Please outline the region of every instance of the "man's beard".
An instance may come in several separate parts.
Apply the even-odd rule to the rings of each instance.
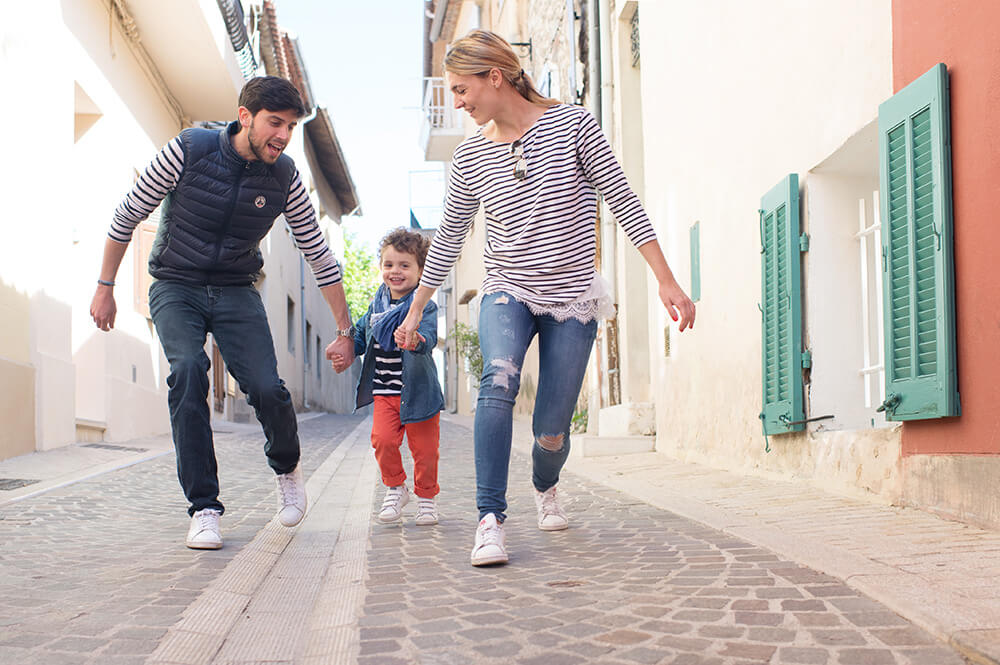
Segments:
[[[267,154],[266,147],[266,142],[264,145],[260,145],[255,141],[254,124],[252,121],[248,133],[248,141],[250,149],[259,161],[266,163],[274,163],[281,154],[281,151],[272,161]]]

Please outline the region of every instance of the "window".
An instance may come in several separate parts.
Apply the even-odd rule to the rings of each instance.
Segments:
[[[808,202],[804,207],[804,230],[808,232],[810,248],[803,266],[804,324],[803,343],[812,353],[811,369],[805,377],[808,413],[817,419],[809,428],[815,432],[877,429],[889,426],[876,408],[882,401],[881,369],[882,347],[880,333],[881,311],[881,269],[878,200],[878,122],[874,114],[872,119],[844,141],[839,148],[810,170],[804,186]]]
[[[690,229],[691,276],[691,292],[690,296],[692,301],[696,302],[700,300],[701,285],[700,278],[700,222],[696,222]]]
[[[74,82],[74,141],[79,142],[83,137],[103,116],[102,111],[77,82]]]
[[[311,347],[313,339],[312,330],[312,324],[306,319],[305,328],[305,342],[306,346],[303,361],[307,368],[310,363],[313,356]]]
[[[861,316],[862,366],[860,371],[864,385],[864,405],[868,410],[885,399],[885,376],[883,359],[884,335],[882,312],[882,273],[880,269],[880,259],[882,248],[879,217],[877,204],[871,207],[874,219],[868,224],[868,200],[859,198],[859,230],[855,237],[858,241],[859,251]],[[872,202],[878,202],[879,194],[875,190],[872,197]]]
[[[879,106],[879,142],[880,196],[885,347],[886,397],[881,407],[889,420],[911,420],[960,415],[956,368],[949,101],[947,67],[940,63]]]
[[[760,222],[762,285],[762,372],[763,406],[760,416],[765,436],[804,429],[804,403],[801,371],[803,358],[802,349],[799,192],[797,174],[790,174],[761,198]]]
[[[288,352],[294,355],[295,353],[295,303],[290,296],[287,299],[287,324],[286,328],[287,332],[287,346]]]
[[[323,362],[323,349],[321,343],[320,337],[316,335],[315,342],[315,359],[316,357],[315,366],[316,376],[317,380],[321,380],[321,373]]]

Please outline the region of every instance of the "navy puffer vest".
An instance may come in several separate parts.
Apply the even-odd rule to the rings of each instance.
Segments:
[[[184,166],[178,185],[164,198],[158,232],[149,258],[149,271],[153,277],[203,285],[248,285],[255,282],[263,263],[258,243],[270,230],[276,217],[283,212],[295,170],[293,160],[282,153],[274,165],[243,159],[232,146],[230,137],[240,129],[234,121],[224,130],[186,129],[180,135],[184,151]]]

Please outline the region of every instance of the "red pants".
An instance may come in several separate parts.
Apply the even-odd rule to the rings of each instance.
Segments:
[[[437,480],[439,454],[440,414],[436,412],[433,417],[421,422],[402,424],[400,420],[400,396],[375,395],[374,401],[373,425],[371,439],[383,483],[387,487],[402,485],[407,477],[403,468],[400,447],[405,433],[409,448],[414,461],[414,493],[420,498],[434,498],[440,490]]]

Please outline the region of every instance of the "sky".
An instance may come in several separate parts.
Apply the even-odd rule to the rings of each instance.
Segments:
[[[356,233],[373,249],[388,229],[409,224],[409,212],[412,204],[424,227],[437,227],[443,190],[441,162],[424,162],[419,140],[423,66],[423,0],[381,0],[372,3],[355,0],[275,0],[276,17],[280,26],[297,37],[317,104],[327,107],[357,189],[363,216],[343,218],[345,230]]]

